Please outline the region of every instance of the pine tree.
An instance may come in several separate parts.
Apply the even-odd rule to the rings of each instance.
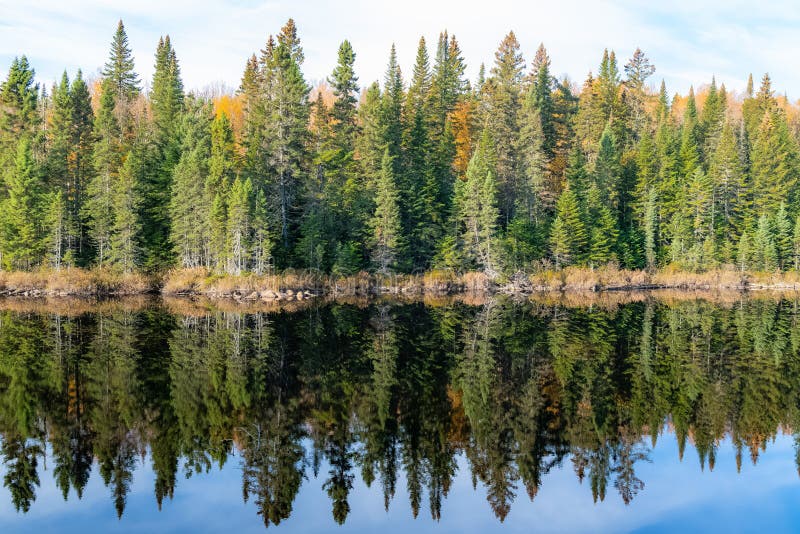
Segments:
[[[18,143],[15,160],[14,168],[6,171],[4,179],[7,192],[7,196],[0,205],[0,251],[2,255],[2,262],[6,269],[29,269],[41,262],[46,245],[44,229],[44,210],[46,203],[46,195],[42,189],[39,170],[34,162],[29,139],[23,137]]]
[[[249,268],[250,242],[250,236],[252,220],[251,198],[252,192],[252,185],[249,179],[244,181],[237,177],[232,185],[228,206],[228,220],[227,239],[229,248],[227,272],[238,275]]]
[[[0,86],[0,173],[4,173],[15,167],[15,160],[19,141],[22,136],[32,136],[39,124],[38,103],[39,85],[34,83],[35,71],[31,67],[26,56],[14,57],[5,81]]]
[[[683,177],[691,177],[700,164],[700,158],[698,134],[698,119],[693,87],[691,86],[684,115],[681,130],[680,159],[680,172]]]
[[[646,132],[648,119],[645,106],[647,100],[646,87],[647,79],[654,74],[656,69],[641,49],[637,47],[633,55],[624,68],[627,78],[625,82],[625,87],[627,91],[627,102],[630,108],[632,128],[637,138],[641,139]]]
[[[179,115],[183,109],[184,96],[178,61],[168,36],[159,40],[155,58],[155,66],[150,99],[153,118],[152,129],[152,144],[149,148],[148,161],[148,169],[140,183],[142,191],[141,200],[141,237],[145,255],[144,262],[149,268],[162,269],[173,263],[173,245],[169,239],[171,234],[169,210],[173,171],[179,159],[182,142],[177,128]],[[143,132],[141,127],[137,133],[137,142],[142,142],[142,136],[147,135],[150,142],[150,132]]]
[[[774,239],[774,229],[766,215],[762,215],[759,219],[754,238],[753,249],[754,267],[759,270],[764,271],[774,271],[778,266],[778,256]]]
[[[589,191],[587,202],[587,218],[589,230],[589,247],[588,260],[592,266],[603,265],[615,259],[614,249],[618,235],[617,224],[611,211],[602,201],[600,192],[594,184]]]
[[[522,93],[523,71],[524,62],[516,36],[511,31],[501,42],[495,54],[495,63],[491,70],[492,75],[482,89],[482,118],[494,142],[496,153],[496,176],[501,219],[505,222],[504,226],[513,218],[519,192],[516,174],[518,167],[519,105]]]
[[[108,261],[110,265],[124,272],[131,272],[141,264],[141,253],[140,240],[141,226],[139,218],[139,212],[142,203],[139,194],[139,186],[137,177],[141,175],[143,162],[138,150],[130,150],[116,180],[112,185],[111,194],[111,210],[114,215],[109,234],[109,244]]]
[[[95,174],[87,186],[87,200],[83,210],[88,221],[88,234],[96,249],[97,261],[101,266],[109,262],[110,239],[114,216],[112,190],[116,181],[122,161],[122,149],[119,142],[120,128],[115,115],[115,104],[113,88],[109,82],[103,82],[100,104],[94,123],[94,134],[97,140],[94,147],[93,160]]]
[[[658,242],[657,238],[658,224],[658,199],[656,190],[651,187],[648,192],[647,196],[647,200],[644,211],[645,256],[648,269],[652,270],[656,267],[658,256]]]
[[[179,127],[183,141],[180,152],[182,156],[174,168],[171,180],[171,197],[169,206],[170,220],[171,242],[181,266],[189,268],[201,266],[209,268],[211,264],[210,235],[212,193],[207,186],[210,179],[209,163],[211,148],[211,121],[210,110],[201,103],[190,100]]]
[[[551,251],[557,268],[572,264],[579,264],[584,261],[589,240],[584,223],[584,217],[579,201],[570,188],[566,188],[561,195],[556,206],[556,216],[551,230],[550,241]]]
[[[784,202],[781,202],[778,210],[774,215],[772,222],[772,227],[774,230],[774,239],[778,268],[783,270],[787,270],[791,269],[794,261],[793,246],[793,226]]]
[[[371,258],[372,262],[380,273],[387,274],[395,268],[399,253],[402,247],[402,232],[399,208],[399,197],[392,167],[392,158],[387,147],[383,156],[381,174],[376,186],[375,209],[370,225],[372,230],[371,249]]]
[[[294,30],[294,23],[290,20],[282,31],[286,34],[279,37],[277,46],[273,49],[265,72],[266,118],[264,132],[264,149],[268,172],[263,184],[257,182],[253,184],[256,191],[263,190],[265,205],[265,216],[277,215],[277,220],[271,221],[280,231],[278,258],[281,264],[286,264],[289,253],[293,246],[298,215],[297,209],[302,174],[307,170],[307,128],[309,117],[309,88],[302,75],[298,58],[302,60],[302,51]],[[355,119],[348,113],[342,113],[343,124],[349,124]],[[340,90],[334,86],[334,91]]]
[[[495,240],[498,218],[497,195],[493,170],[495,163],[493,159],[494,147],[488,132],[484,132],[467,169],[466,182],[459,188],[456,203],[461,227],[463,231],[463,256],[474,266],[482,270],[492,278],[498,273],[497,253]]]
[[[110,87],[117,101],[127,100],[137,95],[140,90],[138,77],[134,69],[134,63],[123,22],[120,20],[112,40],[109,58],[102,71],[102,76],[109,80]]]
[[[739,153],[737,140],[731,123],[726,122],[722,128],[716,148],[711,155],[708,174],[714,188],[715,212],[717,219],[717,234],[722,237],[740,234],[743,224],[743,218],[748,205],[748,194],[743,165]]]
[[[751,152],[751,164],[753,207],[756,212],[774,212],[781,202],[787,200],[794,194],[798,179],[798,154],[797,145],[789,132],[785,115],[778,107],[764,114],[755,143]]]

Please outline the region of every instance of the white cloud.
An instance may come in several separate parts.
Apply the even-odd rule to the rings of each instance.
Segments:
[[[731,88],[740,89],[749,72],[770,72],[778,90],[795,96],[800,76],[791,66],[800,46],[794,35],[800,16],[789,2],[773,2],[768,5],[733,1],[702,2],[683,0],[666,4],[628,1],[610,2],[567,0],[561,2],[463,1],[407,0],[399,4],[365,0],[315,1],[276,0],[264,2],[233,0],[227,2],[142,0],[120,2],[43,0],[30,5],[10,0],[0,0],[0,58],[6,65],[14,55],[28,54],[43,81],[53,81],[65,67],[72,72],[79,67],[92,74],[103,65],[117,18],[124,18],[139,71],[145,81],[151,76],[154,50],[159,35],[170,33],[177,51],[187,87],[201,87],[219,80],[236,87],[246,58],[263,46],[267,35],[277,31],[288,17],[295,17],[306,54],[305,73],[309,80],[320,80],[335,66],[337,45],[343,38],[351,39],[357,54],[357,70],[363,85],[382,77],[390,45],[395,41],[404,72],[410,72],[420,34],[433,46],[440,30],[446,29],[457,36],[469,66],[468,75],[474,77],[481,62],[491,63],[498,42],[508,30],[514,29],[529,60],[539,42],[543,41],[552,55],[554,73],[568,75],[580,84],[588,71],[596,69],[604,47],[616,49],[621,66],[638,45],[646,51],[658,68],[656,78],[665,77],[670,90],[686,90],[690,84],[707,84],[712,74]]]

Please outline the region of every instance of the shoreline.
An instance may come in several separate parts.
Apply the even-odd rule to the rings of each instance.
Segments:
[[[56,298],[75,297],[111,298],[140,295],[159,294],[166,297],[199,297],[245,301],[302,301],[316,298],[367,297],[440,297],[454,295],[526,295],[550,293],[577,293],[646,292],[663,290],[748,292],[755,291],[800,291],[800,272],[752,273],[723,269],[698,273],[669,269],[652,272],[624,270],[608,267],[591,270],[571,267],[556,271],[543,271],[530,274],[518,273],[509,278],[492,280],[483,273],[471,272],[460,274],[444,271],[433,271],[418,275],[382,275],[363,272],[349,277],[337,277],[302,271],[288,271],[273,275],[216,275],[201,269],[174,270],[159,276],[136,273],[122,274],[100,269],[88,270],[72,268],[55,271],[19,272],[0,272],[0,297]]]

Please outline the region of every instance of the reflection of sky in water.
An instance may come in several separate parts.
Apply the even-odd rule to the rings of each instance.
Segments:
[[[418,518],[413,519],[402,471],[398,473],[397,491],[387,515],[383,507],[383,497],[377,481],[371,488],[365,488],[357,470],[350,498],[351,512],[343,528],[335,524],[331,516],[331,502],[322,487],[328,469],[324,464],[316,480],[310,472],[294,503],[291,517],[272,529],[289,532],[410,532],[471,532],[497,530],[508,532],[647,532],[696,531],[735,532],[794,531],[800,523],[800,479],[795,469],[793,439],[782,434],[761,453],[757,466],[752,465],[745,450],[741,474],[736,474],[735,451],[729,440],[719,445],[714,472],[701,471],[695,450],[688,445],[683,462],[679,462],[674,435],[664,435],[650,455],[653,463],[637,462],[636,473],[646,486],[627,507],[610,482],[605,501],[594,505],[586,480],[581,487],[569,459],[545,476],[537,498],[532,504],[521,486],[506,521],[501,524],[493,514],[480,484],[474,491],[464,455],[458,457],[459,471],[443,504],[441,522],[432,521],[425,499]],[[48,458],[47,472],[40,467],[41,487],[28,515],[15,512],[6,488],[0,489],[0,524],[3,532],[194,532],[259,532],[265,529],[253,503],[243,504],[238,458],[231,458],[223,469],[186,479],[179,475],[173,501],[165,500],[162,511],[158,512],[153,491],[154,476],[148,459],[138,463],[123,519],[117,520],[109,489],[105,488],[95,466],[81,501],[72,492],[65,503],[53,479],[52,460]]]

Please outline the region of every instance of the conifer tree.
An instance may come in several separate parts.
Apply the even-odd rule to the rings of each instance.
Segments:
[[[520,125],[518,153],[520,160],[520,180],[519,195],[517,199],[517,215],[521,216],[530,221],[541,221],[546,210],[553,208],[555,199],[557,193],[546,188],[545,174],[547,167],[548,157],[545,146],[545,136],[540,108],[537,102],[538,97],[532,85],[523,103],[519,119]]]
[[[497,195],[493,170],[496,164],[493,158],[494,152],[493,142],[485,131],[468,166],[466,180],[459,189],[456,203],[458,210],[460,225],[463,230],[463,256],[474,265],[493,278],[498,272],[496,241],[496,231],[499,214],[497,204]]]
[[[141,224],[139,218],[139,212],[142,203],[139,194],[140,186],[137,179],[141,174],[144,163],[138,149],[133,149],[126,155],[125,160],[111,189],[111,207],[113,218],[109,233],[109,242],[108,261],[110,265],[126,273],[131,272],[141,264]]]
[[[781,202],[778,210],[774,215],[773,220],[771,225],[774,231],[774,239],[778,268],[782,270],[787,270],[791,269],[794,261],[793,244],[793,226],[784,202]]]
[[[774,230],[766,214],[759,216],[758,222],[753,241],[753,251],[754,267],[761,271],[774,271],[778,266],[778,256],[774,239]]]
[[[23,136],[18,143],[13,168],[6,171],[4,178],[7,195],[0,204],[0,249],[3,265],[8,269],[29,269],[41,262],[46,244],[43,224],[47,198],[41,184],[40,172],[33,159],[30,140]]]
[[[522,94],[523,70],[524,62],[520,49],[520,45],[514,33],[511,32],[504,37],[495,53],[495,63],[491,70],[491,77],[482,89],[483,120],[494,142],[496,153],[496,176],[501,217],[506,224],[513,219],[519,185],[516,179],[516,173],[518,166],[519,105]]]
[[[698,119],[693,87],[690,87],[689,94],[681,128],[680,159],[680,172],[682,176],[686,178],[691,177],[700,164],[700,158],[698,134]]]
[[[800,214],[795,219],[793,231],[793,247],[792,251],[793,257],[793,267],[795,271],[800,270]]]
[[[749,195],[743,166],[738,149],[737,140],[732,125],[727,121],[722,128],[716,148],[711,155],[709,167],[709,177],[714,187],[715,211],[717,218],[718,236],[723,237],[738,234],[743,226],[743,218],[748,207],[748,199]]]
[[[754,209],[757,213],[774,212],[781,202],[791,198],[794,193],[798,180],[798,154],[797,145],[790,135],[784,113],[777,107],[764,114],[751,154],[752,192]]]
[[[383,95],[381,99],[380,124],[384,140],[394,161],[394,171],[398,173],[399,170],[403,130],[402,115],[405,95],[401,70],[397,58],[394,43],[391,48],[389,61],[384,78]]]
[[[114,218],[112,190],[116,181],[122,161],[122,150],[119,140],[121,132],[115,114],[114,92],[110,82],[103,82],[99,108],[94,123],[94,134],[97,140],[94,147],[93,164],[95,173],[87,187],[87,200],[83,210],[88,222],[88,234],[95,247],[97,263],[105,265],[109,260],[111,233]]]
[[[619,159],[619,153],[617,149],[617,142],[609,121],[600,139],[595,167],[594,178],[596,184],[603,203],[616,208],[620,208],[620,200],[621,194],[620,187],[622,184],[622,171]]]
[[[173,171],[178,161],[182,144],[177,127],[179,114],[183,111],[183,89],[178,62],[169,35],[159,40],[155,58],[155,66],[150,99],[153,118],[151,140],[150,133],[139,129],[136,142],[141,143],[143,135],[148,137],[148,170],[140,179],[141,197],[141,234],[145,264],[150,268],[161,269],[171,264],[173,260],[173,245],[169,240],[171,234],[169,210]]]
[[[658,201],[656,189],[651,187],[648,192],[644,212],[645,255],[647,267],[652,270],[656,267],[658,256],[657,226],[658,216],[657,209]]]
[[[387,147],[382,158],[381,173],[376,187],[375,210],[370,225],[372,231],[371,242],[371,259],[379,273],[388,274],[395,266],[402,247],[402,232],[399,208],[399,197],[392,168],[392,158]]]
[[[250,251],[250,244],[251,218],[252,212],[251,205],[252,185],[249,179],[243,181],[239,176],[232,183],[228,206],[227,239],[229,250],[227,271],[232,274],[240,274],[249,268],[248,262]]]
[[[189,101],[189,108],[182,118],[180,129],[183,140],[180,159],[174,168],[171,180],[170,222],[171,242],[175,249],[175,253],[181,266],[188,268],[202,266],[209,268],[211,264],[210,235],[212,193],[207,186],[209,179],[209,163],[211,147],[210,110],[200,102]]]
[[[0,86],[0,172],[4,173],[14,167],[17,153],[18,143],[22,136],[32,137],[39,123],[38,104],[39,85],[34,83],[35,71],[29,64],[27,56],[14,57],[5,81]]]
[[[557,268],[572,264],[579,264],[584,261],[589,240],[584,222],[585,218],[578,199],[568,186],[559,198],[556,208],[556,215],[551,232],[550,241],[551,251]]]
[[[589,190],[587,202],[587,218],[589,230],[589,248],[588,259],[591,266],[597,266],[605,264],[615,259],[614,249],[618,235],[617,225],[611,211],[602,201],[600,192],[595,184]]]
[[[114,95],[116,101],[124,101],[137,96],[140,90],[138,77],[134,69],[134,63],[123,22],[120,20],[112,40],[109,58],[102,71],[103,77],[109,80],[109,86]]]
[[[263,190],[265,217],[278,216],[272,222],[279,229],[280,243],[279,258],[282,264],[286,262],[295,238],[294,232],[297,224],[297,208],[302,176],[307,168],[307,128],[309,117],[308,95],[310,90],[303,77],[298,59],[302,60],[302,53],[291,18],[279,36],[277,46],[273,49],[264,74],[266,116],[264,132],[264,152],[267,158],[267,174],[263,184],[253,183],[255,190]],[[348,115],[345,122],[354,120]]]
[[[641,49],[637,47],[633,55],[624,68],[627,77],[625,81],[625,87],[627,91],[627,102],[630,109],[632,128],[637,138],[641,138],[646,131],[647,127],[648,118],[645,107],[647,97],[645,89],[648,78],[653,75],[656,69]]]

